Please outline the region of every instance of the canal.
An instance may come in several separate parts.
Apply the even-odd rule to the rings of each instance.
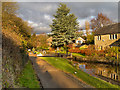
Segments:
[[[108,82],[115,84],[120,85],[120,67],[118,66],[114,66],[105,64],[91,63],[86,63],[73,61],[74,65],[77,65],[78,68],[87,73],[97,78],[100,78]]]

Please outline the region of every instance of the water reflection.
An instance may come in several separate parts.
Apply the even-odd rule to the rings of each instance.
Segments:
[[[99,74],[99,76],[103,76],[117,81],[120,81],[120,67],[114,66],[103,64],[98,64],[94,63],[96,64],[90,63],[81,63],[77,64],[79,66],[77,67],[83,70],[83,71],[95,77],[97,77]]]

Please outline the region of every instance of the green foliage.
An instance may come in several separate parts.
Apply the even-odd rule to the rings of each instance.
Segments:
[[[105,81],[101,80],[98,78],[96,78],[78,69],[77,69],[70,64],[67,59],[55,57],[40,57],[45,60],[52,65],[57,68],[66,72],[68,72],[72,74],[74,74],[75,71],[78,73],[74,75],[76,75],[76,76],[88,84],[93,86],[97,88],[120,88],[119,86],[115,85],[113,85]]]
[[[40,88],[39,81],[38,81],[34,71],[32,65],[30,61],[29,60],[25,67],[21,75],[18,80],[18,81],[20,85],[20,86],[30,88]]]
[[[119,53],[120,47],[114,46],[110,48],[111,52],[116,54]]]
[[[105,51],[109,56],[117,56],[115,55],[120,54],[119,49],[120,51],[120,47],[119,47],[114,46],[110,48],[106,48]]]
[[[60,5],[58,9],[57,10],[55,15],[52,15],[56,18],[54,19],[53,20],[52,26],[51,24],[50,26],[52,30],[52,34],[53,32],[52,37],[53,37],[52,42],[52,47],[61,47],[65,45],[67,45],[72,42],[72,40],[76,38],[76,31],[78,31],[78,24],[77,19],[74,14],[70,14],[70,9],[68,8],[67,7],[65,4],[60,3]]]
[[[89,48],[88,47],[88,45],[84,45],[79,48],[80,50],[85,49]]]
[[[32,48],[32,51],[35,51],[35,48]]]
[[[64,51],[64,49],[65,48],[61,47],[61,51]]]
[[[79,56],[84,58],[86,56],[80,53],[72,53],[73,56]]]
[[[94,44],[94,32],[92,32],[92,34],[87,35],[87,39],[86,43],[89,44]]]

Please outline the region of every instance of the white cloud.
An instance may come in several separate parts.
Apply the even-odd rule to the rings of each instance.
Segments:
[[[36,23],[32,24],[32,27],[37,27],[38,25],[39,24]]]
[[[28,20],[29,25],[30,24],[33,24],[35,22]]]
[[[78,20],[79,24],[79,27],[84,27],[85,25],[85,23],[86,19],[80,19]]]
[[[20,5],[19,13],[21,18],[27,21],[28,21],[29,24],[34,27],[34,30],[38,32],[50,32],[50,30],[49,25],[52,24],[53,14],[56,14],[56,11],[58,7],[59,3],[57,2],[48,2],[50,3],[43,1],[45,2],[38,2],[40,3],[33,1],[35,2],[23,2],[19,3]],[[74,13],[77,18],[78,16],[78,20],[80,27],[84,27],[85,26],[85,22],[86,20],[89,21],[93,18],[96,17],[99,12],[101,12],[107,16],[112,20],[116,20],[119,19],[115,17],[117,17],[117,13],[115,12],[118,12],[117,8],[118,10],[117,4],[119,3],[103,3],[105,2],[97,3],[98,2],[91,3],[93,2],[86,3],[82,2],[78,3],[80,2],[74,2],[72,3],[68,2],[64,3],[67,4],[68,8],[72,9],[71,10],[70,13]]]
[[[52,20],[53,19],[49,16],[51,15],[46,15],[45,13],[44,17],[45,19],[51,22]]]
[[[33,27],[37,27],[38,25],[38,24],[30,20],[28,20],[28,24]]]
[[[51,28],[49,27],[42,26],[44,27],[39,27],[35,28],[34,32],[35,31],[37,33],[47,33],[51,31]]]
[[[85,21],[86,21],[90,22],[91,20],[92,19],[96,17],[94,16],[89,16],[89,17],[82,19],[78,19],[79,25],[79,27],[82,27],[80,28],[85,27]]]
[[[50,11],[52,9],[52,5],[49,5],[44,8],[43,9],[43,10],[48,11]]]

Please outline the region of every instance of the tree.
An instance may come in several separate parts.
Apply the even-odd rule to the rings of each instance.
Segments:
[[[17,3],[15,2],[3,2],[2,5],[2,14],[6,14],[4,13],[9,14],[16,14],[16,10],[20,9],[19,8]]]
[[[55,15],[52,15],[56,18],[54,19],[53,20],[52,26],[51,24],[50,26],[52,30],[52,34],[53,32],[52,37],[53,37],[52,41],[52,45],[54,48],[58,47],[67,46],[70,42],[71,44],[72,40],[76,38],[76,31],[78,31],[79,27],[78,29],[78,24],[77,19],[74,14],[72,14],[70,13],[70,9],[64,4],[60,3],[59,8],[57,10]]]
[[[48,36],[47,35],[43,35],[41,34],[37,36],[36,35],[34,32],[33,34],[29,40],[28,43],[28,47],[32,49],[34,47],[36,49],[44,49],[48,48],[48,46],[47,42]]]
[[[17,36],[18,35],[23,39],[21,41],[23,45],[23,47],[28,47],[26,46],[28,43],[28,39],[30,39],[31,35],[32,27],[31,29],[31,25],[30,27],[27,22],[23,20],[21,19],[23,18],[18,17],[16,11],[17,10],[19,9],[18,4],[14,2],[3,2],[2,5],[2,29],[6,30],[7,31],[15,32]]]
[[[37,43],[36,39],[37,41],[36,33],[33,33],[33,34],[29,40],[28,41],[28,48],[32,49],[34,47],[35,49],[37,44],[36,41]]]
[[[85,21],[85,25],[86,35],[88,36],[90,32],[89,33],[90,25],[88,21]]]
[[[48,48],[48,44],[47,41],[48,37],[45,33],[45,35],[41,35],[37,36],[37,48],[45,49]]]
[[[87,35],[86,39],[87,37],[87,39],[86,43],[89,44],[94,44],[94,32],[92,32],[92,34]]]
[[[19,8],[17,3],[13,2],[3,2],[2,5],[2,28],[8,30],[10,30],[11,28],[11,30],[16,32],[17,34],[22,35],[24,35],[22,36],[26,38],[24,39],[26,39],[30,38],[32,29],[31,26],[29,26],[27,22],[22,20],[20,17],[17,17],[16,9],[17,11]]]
[[[98,13],[98,14],[97,18],[92,19],[91,22],[91,26],[93,30],[93,31],[97,31],[100,27],[106,26],[106,25],[114,23],[109,19],[109,18],[101,13]]]

